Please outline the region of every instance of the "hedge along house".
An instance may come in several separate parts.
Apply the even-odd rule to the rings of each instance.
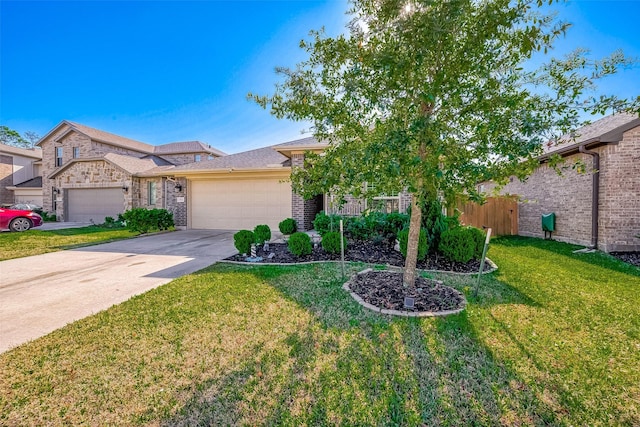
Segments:
[[[544,232],[541,226],[541,215],[554,213],[556,218],[552,239],[593,247],[606,252],[640,250],[640,197],[640,117],[632,114],[615,114],[601,119],[576,130],[572,136],[563,138],[559,144],[547,144],[544,155],[539,158],[541,164],[525,182],[512,178],[510,183],[501,190],[502,194],[518,195],[519,199],[518,235],[544,237]],[[565,161],[561,176],[548,162],[553,154],[561,155]],[[583,173],[571,168],[580,161],[587,167]]]
[[[186,212],[184,197],[179,197],[182,190],[181,182],[167,172],[177,165],[201,161],[226,154],[198,141],[182,142],[155,146],[68,121],[62,121],[38,142],[42,152],[42,189],[44,209],[57,215],[57,220],[102,223],[107,216],[115,217],[126,210],[134,207],[165,208],[173,212],[177,227],[186,225]]]

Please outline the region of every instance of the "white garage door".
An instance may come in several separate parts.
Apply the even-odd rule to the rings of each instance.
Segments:
[[[66,221],[83,222],[92,222],[96,224],[100,224],[104,222],[104,217],[109,216],[115,218],[124,211],[124,195],[121,188],[109,188],[105,189],[70,189],[66,190],[67,198],[66,213]]]
[[[191,227],[195,229],[218,229],[233,230],[246,229],[253,230],[257,224],[268,224],[273,231],[278,231],[278,224],[284,219],[292,216],[291,207],[291,185],[287,182],[280,182],[280,178],[269,178],[267,179],[254,179],[195,181],[191,181]]]

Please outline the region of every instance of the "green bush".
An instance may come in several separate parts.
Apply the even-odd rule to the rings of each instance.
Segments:
[[[127,228],[132,231],[142,233],[159,230],[160,231],[169,229],[174,226],[173,215],[165,209],[155,209],[135,208],[125,212],[120,216],[125,223]]]
[[[297,226],[296,221],[292,218],[288,218],[279,223],[279,229],[282,234],[286,235],[290,235],[296,232],[297,228]]]
[[[474,227],[468,226],[470,227],[466,227],[468,233],[470,237],[474,242],[474,254],[473,258],[480,259],[482,255],[486,238],[486,233],[482,230]]]
[[[254,233],[249,230],[241,230],[234,234],[234,244],[236,248],[240,254],[250,254],[251,245],[255,240]]]
[[[305,233],[301,232],[294,232],[290,237],[288,243],[288,248],[291,253],[298,256],[308,255],[312,253],[312,245],[310,236]]]
[[[321,244],[324,250],[328,253],[333,253],[333,254],[341,252],[341,246],[340,239],[341,237],[339,232],[328,232],[323,236]],[[347,247],[347,243],[346,238],[343,238],[345,251]]]
[[[418,260],[424,260],[426,257],[429,248],[428,243],[428,239],[426,230],[421,229],[419,234],[418,251]],[[407,229],[399,231],[397,237],[399,241],[400,251],[406,259],[407,254],[408,238],[409,230]]]
[[[339,230],[339,222],[341,218],[339,215],[327,215],[324,211],[320,211],[316,216],[313,222],[313,225],[316,232],[322,236],[329,232]]]
[[[398,234],[398,232],[409,227],[409,217],[407,214],[397,213],[390,213],[386,214],[385,221],[384,230],[385,234],[393,234],[394,236]]]
[[[255,243],[258,244],[263,244],[271,239],[271,231],[269,226],[265,224],[261,224],[263,225],[257,225],[254,229],[253,234],[254,232]]]
[[[448,260],[459,262],[467,262],[474,257],[476,250],[476,242],[474,239],[474,233],[467,228],[458,227],[446,231],[442,233],[439,246],[439,250]]]
[[[104,218],[104,223],[99,225],[101,226],[99,227],[112,229],[113,228],[119,228],[123,227],[122,221],[120,219],[121,217],[119,216],[118,220],[117,220],[112,217],[108,216]]]

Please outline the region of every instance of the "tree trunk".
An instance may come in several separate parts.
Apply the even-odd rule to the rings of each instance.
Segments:
[[[412,198],[411,203],[411,211],[407,249],[403,279],[404,286],[409,287],[414,287],[415,285],[418,250],[418,245],[420,233],[422,213],[418,201],[416,194],[411,194]]]

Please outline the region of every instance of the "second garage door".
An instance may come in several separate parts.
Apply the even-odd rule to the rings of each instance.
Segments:
[[[264,179],[247,179],[231,180],[223,179],[191,182],[191,228],[200,229],[221,229],[232,230],[247,229],[252,230],[257,224],[268,224],[273,231],[277,231],[279,222],[284,219],[292,216],[291,207],[291,186],[289,182],[280,182],[280,178],[266,178]]]
[[[66,190],[67,195],[66,206],[66,220],[76,222],[92,222],[96,224],[102,224],[105,217],[109,216],[115,219],[118,215],[124,211],[124,195],[121,188],[101,188],[99,189],[70,189]]]

